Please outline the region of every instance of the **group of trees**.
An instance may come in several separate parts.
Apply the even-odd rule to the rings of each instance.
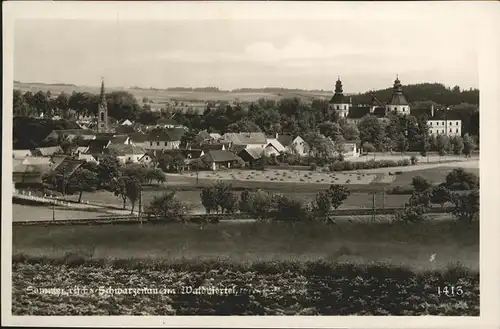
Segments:
[[[14,116],[38,116],[43,115],[49,117],[56,115],[66,119],[82,115],[97,115],[100,101],[100,95],[87,92],[74,92],[70,95],[63,92],[54,97],[50,91],[39,91],[35,93],[29,91],[23,92],[19,90],[14,90],[13,97],[13,110]],[[141,109],[136,99],[130,92],[124,91],[114,91],[106,94],[106,98],[109,116],[117,120],[126,119],[136,119]]]
[[[127,200],[130,201],[133,211],[140,196],[141,191],[144,184],[152,184],[154,181],[158,184],[166,182],[165,174],[160,169],[143,167],[137,164],[121,164],[114,156],[106,155],[101,158],[98,164],[91,162],[85,162],[73,172],[67,170],[68,165],[63,164],[55,170],[45,175],[43,179],[45,186],[52,192],[64,194],[79,194],[78,202],[81,202],[83,192],[92,192],[98,190],[107,190],[123,200],[123,208],[125,209]]]
[[[445,182],[437,185],[433,185],[421,176],[414,177],[412,181],[413,188],[413,192],[403,211],[397,215],[397,219],[405,221],[421,221],[425,219],[425,215],[428,211],[432,204],[443,206],[448,203],[452,205],[452,212],[455,216],[457,220],[470,223],[474,220],[479,219],[479,178],[475,175],[460,168],[458,168],[449,173],[446,177]]]
[[[249,214],[259,220],[273,220],[296,221],[311,220],[315,218],[331,221],[329,214],[333,209],[337,209],[350,194],[349,190],[344,185],[331,185],[329,189],[324,190],[317,193],[315,198],[311,203],[306,203],[295,199],[280,193],[274,193],[260,189],[255,191],[243,190],[238,198],[230,183],[218,182],[203,189],[200,195],[202,203],[206,210],[207,214],[216,213],[233,213],[237,212]]]

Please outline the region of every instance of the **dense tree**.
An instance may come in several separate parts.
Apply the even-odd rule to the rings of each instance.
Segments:
[[[448,189],[453,190],[464,190],[479,189],[479,178],[475,174],[466,171],[462,168],[453,169],[446,177],[445,185]]]
[[[76,189],[79,193],[78,202],[81,203],[83,191],[90,192],[94,192],[97,188],[98,182],[98,178],[97,173],[85,168],[78,168],[73,174],[70,178],[68,182],[69,186]]]
[[[108,110],[108,115],[118,120],[127,119],[136,120],[140,111],[140,107],[135,97],[130,92],[122,91],[114,91],[106,95],[107,104]]]
[[[451,201],[451,195],[450,190],[443,185],[437,185],[439,186],[434,186],[431,191],[430,199],[431,203],[438,204],[442,206],[443,207],[445,203]]]
[[[115,157],[110,155],[104,155],[99,159],[99,163],[97,167],[97,173],[99,181],[98,187],[99,189],[104,188],[110,188],[113,184],[121,175],[120,164],[119,160]]]
[[[184,216],[186,213],[186,207],[176,196],[175,191],[173,192],[167,192],[160,196],[155,197],[144,209],[144,213],[146,217],[150,219],[167,221],[180,222],[184,221]]]
[[[206,210],[208,214],[214,211],[218,214],[219,213],[232,213],[236,211],[238,202],[231,185],[223,182],[217,182],[210,186],[203,188],[201,195],[200,194],[202,203]]]
[[[450,151],[455,155],[460,155],[463,153],[464,145],[463,140],[461,136],[455,136],[450,139]]]
[[[362,144],[367,142],[373,145],[377,149],[382,149],[383,147],[384,139],[385,135],[384,128],[380,122],[376,117],[368,115],[359,122],[358,127],[360,133],[360,137]]]
[[[24,96],[20,90],[14,90],[13,93],[13,115],[16,116],[26,116],[30,115],[29,107],[24,98]]]
[[[432,184],[426,179],[423,176],[419,175],[412,178],[412,185],[414,189],[417,193],[423,192],[427,190],[432,187]]]
[[[480,203],[480,195],[478,189],[474,189],[474,190],[463,193],[452,193],[451,201],[454,205],[453,213],[457,219],[469,223],[476,219],[479,219]]]
[[[449,141],[449,137],[445,135],[438,135],[436,139],[436,143],[437,151],[440,156],[443,156],[447,154],[447,150],[449,150],[449,145],[450,145]]]
[[[467,134],[465,134],[463,138],[463,151],[462,149],[463,154],[467,157],[471,157],[470,156],[472,152],[475,148],[475,145],[473,139]]]

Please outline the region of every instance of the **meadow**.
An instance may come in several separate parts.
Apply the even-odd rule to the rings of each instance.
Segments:
[[[24,254],[32,256],[62,257],[68,253],[78,254],[88,259],[147,259],[171,261],[187,259],[204,260],[222,260],[237,262],[309,260],[348,261],[362,264],[383,261],[400,266],[410,266],[416,269],[435,269],[444,268],[450,263],[459,262],[471,269],[478,270],[479,226],[478,222],[465,227],[453,221],[430,221],[422,223],[411,224],[393,223],[351,223],[345,222],[329,225],[321,223],[220,223],[216,225],[175,224],[68,226],[13,226],[13,254]],[[437,254],[434,261],[430,263],[429,258],[433,254]]]
[[[19,315],[352,315],[479,315],[479,223],[463,226],[451,221],[410,224],[387,224],[345,223],[334,225],[306,223],[272,223],[224,224],[201,226],[192,224],[100,226],[49,226],[13,227],[13,290],[12,313]],[[451,298],[438,293],[438,287],[459,286],[464,290],[459,297]],[[130,288],[147,288],[143,292],[125,293]],[[75,286],[86,292],[74,293]],[[216,288],[226,293],[210,293]],[[190,286],[195,292],[186,291]]]

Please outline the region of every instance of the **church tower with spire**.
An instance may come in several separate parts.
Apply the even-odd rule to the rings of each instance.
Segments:
[[[98,108],[98,112],[97,129],[99,133],[107,132],[108,130],[108,116],[107,103],[105,95],[104,79],[102,79],[101,85],[100,100]]]
[[[330,101],[329,102],[329,109],[335,111],[340,114],[338,115],[341,117],[347,117],[349,113],[350,104],[347,98],[344,96],[342,83],[341,81],[339,76],[336,82],[334,94]]]
[[[394,82],[393,89],[393,93],[391,101],[386,105],[387,112],[394,112],[399,113],[405,115],[410,115],[410,109],[409,104],[403,94],[402,85],[400,81],[398,75]]]

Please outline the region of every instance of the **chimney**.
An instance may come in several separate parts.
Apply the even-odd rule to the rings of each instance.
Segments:
[[[431,105],[431,118],[434,117],[434,105]]]

